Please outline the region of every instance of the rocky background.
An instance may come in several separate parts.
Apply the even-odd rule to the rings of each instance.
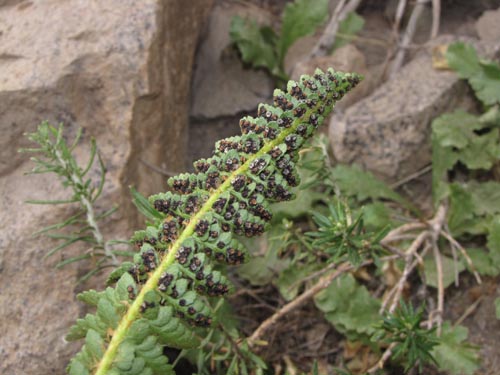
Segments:
[[[68,136],[74,135],[78,127],[84,128],[84,142],[95,136],[108,170],[108,181],[102,202],[119,204],[120,208],[104,227],[106,237],[126,239],[141,222],[130,201],[128,186],[133,185],[145,195],[164,190],[166,174],[184,171],[196,158],[209,156],[215,139],[239,133],[238,118],[255,111],[257,104],[270,100],[274,83],[265,72],[250,70],[241,63],[229,40],[229,24],[233,15],[250,17],[264,24],[275,24],[286,1],[261,1],[199,0],[187,6],[185,1],[133,0],[48,0],[40,1],[0,0],[0,374],[61,374],[71,356],[80,344],[68,344],[63,338],[71,324],[85,312],[75,298],[77,290],[102,285],[102,275],[83,286],[75,283],[88,265],[77,264],[55,271],[53,265],[73,252],[83,251],[78,246],[63,254],[44,260],[47,248],[54,246],[48,239],[31,238],[34,231],[71,213],[71,208],[26,205],[26,199],[64,199],[67,195],[56,178],[46,175],[23,175],[32,167],[25,154],[18,154],[18,148],[30,146],[22,133],[33,131],[42,120],[65,124]],[[435,70],[432,65],[432,47],[460,37],[472,42],[483,56],[498,57],[500,34],[500,10],[498,1],[463,1],[452,1],[452,6],[443,9],[440,37],[410,53],[405,66],[389,80],[381,80],[386,48],[357,41],[338,49],[334,55],[309,61],[304,59],[320,35],[308,37],[294,45],[287,57],[287,70],[295,77],[318,66],[360,72],[366,76],[365,81],[339,108],[328,128],[335,156],[339,161],[359,164],[392,183],[419,170],[430,163],[429,125],[432,118],[457,106],[468,108],[477,105],[466,96],[467,87],[453,73]],[[362,36],[389,40],[390,29],[388,19],[395,10],[395,2],[366,1],[359,11],[366,21]],[[421,44],[428,39],[430,16],[423,16],[415,40]],[[77,149],[78,158],[85,160],[89,150],[83,146]],[[424,178],[419,184],[424,191],[431,184]]]

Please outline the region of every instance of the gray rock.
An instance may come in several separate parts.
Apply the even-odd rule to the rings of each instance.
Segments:
[[[494,43],[500,43],[500,8],[499,8],[495,10],[490,10],[483,13],[476,23],[475,26],[477,33],[480,39],[486,41]]]
[[[146,1],[118,0],[87,2],[55,0],[48,2],[26,2],[8,1],[0,4],[0,198],[0,347],[0,374],[38,375],[63,373],[69,359],[82,343],[70,344],[62,340],[69,328],[83,311],[75,296],[75,286],[84,265],[78,264],[54,271],[53,265],[61,259],[85,251],[85,246],[76,246],[59,256],[44,260],[47,249],[55,245],[52,241],[30,237],[33,232],[48,224],[57,222],[73,213],[72,208],[35,206],[23,203],[28,199],[66,199],[69,192],[62,189],[56,177],[47,175],[22,176],[31,167],[27,155],[16,153],[20,147],[33,146],[21,135],[25,132],[32,132],[41,121],[47,119],[54,123],[64,122],[68,136],[74,135],[78,126],[84,127],[87,141],[90,135],[95,136],[108,171],[108,183],[101,201],[103,206],[110,207],[115,203],[122,203],[119,213],[104,228],[104,237],[125,239],[130,236],[129,227],[138,227],[130,217],[136,215],[129,202],[128,184],[134,184],[145,195],[165,188],[164,177],[153,174],[138,160],[143,159],[155,164],[165,161],[169,169],[184,170],[191,68],[200,28],[212,5],[212,1],[199,1],[196,6],[187,6],[181,2]],[[77,148],[78,158],[84,160],[88,155],[88,148]]]
[[[393,181],[417,171],[430,162],[431,158],[430,135],[430,123],[437,116],[445,112],[451,111],[461,106],[467,109],[473,103],[466,98],[467,86],[465,82],[460,80],[454,72],[433,69],[430,51],[423,51],[400,70],[397,75],[385,83],[368,96],[347,109],[344,115],[340,114],[332,118],[329,129],[329,135],[335,157],[342,163],[357,163],[388,181]],[[493,48],[476,41],[474,44],[481,55],[493,56]],[[450,37],[442,36],[435,43],[448,43],[452,41]]]
[[[215,146],[215,142],[221,139],[237,135],[241,135],[241,131],[239,125],[239,120],[244,115],[236,115],[232,116],[227,116],[214,119],[191,121],[189,131],[189,135],[190,137],[188,155],[189,160],[195,161],[201,158],[207,158],[212,156]],[[249,115],[255,115],[256,110]],[[190,165],[191,170],[194,169]]]
[[[297,66],[307,62],[303,60],[309,55],[321,36],[320,32],[316,32],[315,34],[307,36],[300,38],[291,45],[285,57],[284,64],[285,72],[291,76],[293,80],[294,70]]]
[[[196,65],[193,82],[191,116],[198,118],[213,118],[223,116],[230,116],[242,111],[247,111],[256,108],[259,103],[265,101],[272,94],[273,82],[265,72],[245,68],[240,60],[232,50],[229,34],[230,25],[232,17],[238,15],[242,17],[254,20],[260,24],[269,24],[271,20],[271,14],[267,13],[262,9],[251,5],[237,2],[223,2],[215,6],[210,16],[205,36],[196,58]]]

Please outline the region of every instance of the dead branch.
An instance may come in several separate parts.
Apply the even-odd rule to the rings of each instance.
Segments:
[[[356,10],[362,0],[350,0],[346,5],[346,0],[341,0],[337,6],[333,14],[322,35],[317,43],[309,55],[305,60],[312,58],[326,56],[334,45],[335,40],[340,23],[344,20],[349,13]]]
[[[451,234],[444,230],[441,230],[440,234],[448,240],[452,246],[455,246],[461,252],[472,271],[479,285],[480,284],[482,283],[481,277],[480,276],[476,270],[474,265],[466,250],[464,249],[462,245],[451,236]]]
[[[406,224],[405,224],[398,227],[390,231],[381,241],[381,245],[387,245],[392,242],[395,242],[397,238],[402,235],[409,232],[417,230],[425,229],[427,226],[427,224],[423,222],[411,222]]]
[[[397,50],[396,55],[392,63],[389,73],[389,77],[393,76],[399,71],[403,64],[406,53],[407,48],[411,43],[415,34],[418,21],[422,14],[426,4],[429,0],[421,0],[416,3],[413,9],[400,45],[399,45]]]
[[[437,335],[440,336],[441,334],[442,321],[442,317],[444,310],[444,293],[443,274],[442,257],[439,249],[436,242],[434,242],[432,247],[433,249],[433,253],[435,258],[437,274],[438,292],[438,303],[437,308],[434,313],[436,314],[437,330]]]
[[[372,374],[377,372],[378,370],[382,369],[385,363],[390,357],[392,355],[392,351],[396,345],[397,343],[394,342],[390,344],[390,345],[384,352],[382,356],[378,362],[372,367],[368,370],[368,374]]]
[[[395,21],[393,27],[393,35],[396,40],[399,32],[399,29],[404,12],[407,4],[407,0],[399,0],[395,16]]]
[[[313,297],[322,290],[328,287],[331,283],[334,280],[344,273],[355,268],[348,263],[342,263],[335,272],[325,276],[318,281],[314,286],[307,290],[298,297],[285,305],[274,314],[259,325],[259,326],[247,340],[249,347],[253,347],[256,343],[270,327],[276,324],[282,317],[300,306]],[[367,261],[362,264],[365,265],[370,264],[374,261]]]
[[[432,39],[436,38],[439,32],[440,19],[441,5],[440,0],[432,0],[432,6],[433,10],[432,19],[432,25],[430,38]]]

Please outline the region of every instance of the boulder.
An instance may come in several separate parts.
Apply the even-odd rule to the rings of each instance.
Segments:
[[[68,137],[72,138],[79,126],[84,129],[83,143],[95,136],[108,172],[107,184],[99,204],[107,208],[121,203],[119,211],[102,230],[107,239],[127,239],[130,235],[129,227],[137,227],[138,220],[133,220],[136,210],[131,208],[128,185],[133,184],[145,195],[165,189],[164,177],[153,173],[140,160],[175,170],[184,170],[191,71],[199,32],[212,5],[212,0],[200,1],[190,7],[179,1],[144,0],[140,2],[129,0],[91,1],[87,2],[55,0],[39,2],[9,0],[0,3],[0,193],[0,281],[2,288],[0,295],[0,374],[62,374],[69,359],[82,343],[70,344],[62,340],[69,328],[83,311],[83,306],[75,299],[76,283],[86,265],[76,264],[54,271],[54,264],[68,256],[82,253],[87,248],[78,245],[59,255],[44,260],[48,248],[55,246],[55,241],[31,237],[32,233],[46,225],[57,222],[73,213],[75,207],[59,206],[34,206],[23,203],[28,199],[67,199],[70,192],[63,190],[57,178],[49,175],[22,176],[32,168],[27,155],[17,153],[18,148],[32,146],[22,134],[33,131],[40,122],[64,123]],[[76,148],[77,159],[84,160],[88,157],[88,147]]]
[[[476,31],[480,39],[488,42],[495,43],[499,43],[500,39],[500,8],[493,10],[485,11],[477,21],[475,25]]]
[[[428,50],[424,50],[408,63],[392,78],[380,86],[370,95],[348,108],[344,114],[338,114],[330,120],[329,135],[335,157],[341,163],[354,163],[359,164],[389,182],[395,181],[419,170],[431,162],[430,125],[433,119],[441,114],[461,107],[467,109],[471,108],[474,104],[467,96],[467,84],[451,71],[435,69],[432,64],[432,53]],[[481,56],[492,56],[495,50],[491,45],[483,44],[476,40],[462,39],[466,42],[472,42]],[[436,44],[446,44],[454,41],[449,35],[436,39]]]
[[[199,51],[196,57],[196,66],[193,81],[191,116],[200,119],[208,119],[234,115],[243,111],[255,110],[258,104],[267,100],[272,92],[273,88],[273,81],[267,73],[261,70],[254,70],[244,66],[231,44],[229,33],[231,21],[234,16],[255,20],[259,24],[271,24],[272,15],[264,10],[254,5],[241,2],[233,2],[221,1],[214,7],[209,19]]]

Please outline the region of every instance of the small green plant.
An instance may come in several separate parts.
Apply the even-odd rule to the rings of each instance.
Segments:
[[[106,267],[116,266],[118,262],[116,256],[121,255],[128,255],[129,253],[112,249],[120,241],[105,241],[98,223],[116,211],[115,207],[103,212],[97,212],[95,205],[101,195],[105,183],[106,169],[98,151],[95,140],[91,138],[89,159],[85,167],[79,166],[73,154],[74,149],[78,145],[83,131],[79,129],[73,141],[69,144],[63,135],[64,129],[62,124],[57,127],[51,125],[47,122],[43,122],[35,132],[27,135],[29,140],[38,144],[39,148],[26,148],[19,151],[35,154],[31,159],[35,166],[30,174],[50,173],[58,176],[64,188],[70,189],[72,193],[71,199],[63,200],[31,200],[27,203],[56,205],[67,204],[77,204],[77,212],[61,222],[47,226],[33,234],[38,235],[43,234],[51,238],[62,241],[61,243],[47,252],[46,257],[53,255],[71,245],[78,242],[87,243],[88,249],[85,253],[64,260],[58,263],[57,267],[84,260],[93,260],[93,268],[79,280],[83,281]],[[93,181],[90,176],[95,166],[96,162],[100,172],[99,181]]]
[[[354,221],[352,218],[347,205],[338,201],[337,207],[329,204],[329,215],[326,216],[318,212],[313,212],[312,215],[313,220],[317,227],[316,231],[306,233],[309,237],[313,238],[312,246],[316,248],[321,248],[328,256],[330,262],[348,261],[355,266],[359,266],[362,260],[369,255],[373,256],[375,251],[381,250],[379,243],[384,237],[389,230],[383,230],[377,233],[372,233],[364,231],[363,218],[361,213]]]
[[[297,0],[286,5],[282,16],[280,32],[276,32],[271,26],[260,26],[253,20],[247,20],[237,16],[232,19],[230,31],[230,36],[232,41],[240,51],[242,60],[255,68],[264,68],[274,77],[278,85],[285,84],[289,77],[285,70],[285,58],[289,49],[298,39],[311,34],[326,21],[328,14],[328,0]],[[358,32],[363,28],[364,20],[352,11],[340,24],[337,35],[337,39],[330,52],[348,42]]]
[[[377,328],[380,330],[374,335],[373,340],[377,342],[381,341],[387,344],[394,360],[403,359],[405,363],[405,372],[417,365],[420,371],[422,371],[423,365],[429,363],[438,364],[432,354],[432,350],[439,342],[435,334],[435,329],[430,329],[422,328],[424,309],[423,305],[416,311],[411,304],[401,301],[399,306],[394,313],[387,313],[382,323]]]

